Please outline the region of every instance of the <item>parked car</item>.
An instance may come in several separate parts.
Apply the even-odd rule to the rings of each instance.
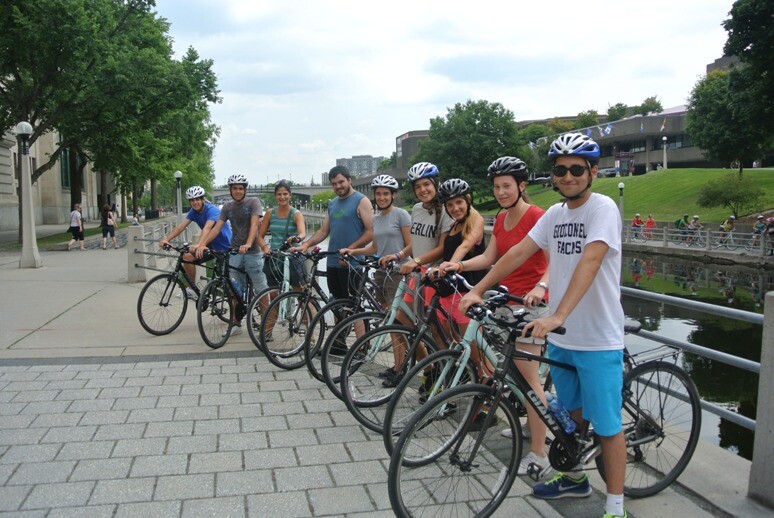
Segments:
[[[598,172],[598,177],[615,177],[617,174],[617,169],[615,168],[601,168]]]

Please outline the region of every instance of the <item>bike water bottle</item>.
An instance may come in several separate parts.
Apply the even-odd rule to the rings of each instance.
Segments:
[[[558,398],[551,392],[546,392],[546,396],[547,406],[561,427],[566,433],[570,434],[577,428],[577,424],[573,420],[570,414]]]
[[[232,286],[239,297],[241,300],[244,296],[244,293],[239,283],[236,279],[232,278],[230,278]]]

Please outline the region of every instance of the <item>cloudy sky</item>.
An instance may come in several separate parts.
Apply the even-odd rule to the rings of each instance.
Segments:
[[[733,0],[658,0],[632,2],[616,0],[544,0],[539,2],[428,0],[377,2],[341,0],[316,1],[274,0],[157,0],[157,13],[169,20],[178,56],[192,45],[203,58],[213,59],[223,103],[212,107],[213,120],[223,129],[215,153],[216,183],[221,183],[233,172],[243,172],[256,184],[282,177],[305,183],[327,171],[338,158],[362,154],[389,156],[395,150],[395,137],[409,130],[427,129],[431,118],[445,115],[448,107],[468,99],[500,102],[520,120],[570,115],[593,108],[603,114],[612,103],[638,104],[648,96],[657,95],[665,108],[683,104],[696,80],[704,74],[706,65],[721,56],[726,34],[720,25],[727,17]]]

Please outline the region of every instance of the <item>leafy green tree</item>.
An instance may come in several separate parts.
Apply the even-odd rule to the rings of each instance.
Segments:
[[[589,110],[578,113],[575,128],[584,128],[592,126],[599,124],[599,113],[595,110]]]
[[[627,115],[628,111],[628,107],[623,103],[620,102],[608,107],[607,118],[608,122],[612,122],[623,119]]]
[[[736,93],[731,89],[729,81],[730,73],[725,70],[714,70],[696,83],[688,100],[687,131],[694,143],[704,150],[707,157],[725,164],[738,161],[740,177],[743,170],[743,162],[762,155],[767,143],[771,143],[771,137],[765,130],[751,121],[750,102],[745,92]]]
[[[389,158],[382,161],[378,167],[378,171],[384,171],[389,170],[395,167],[397,162],[397,156],[394,150]]]
[[[526,126],[519,131],[518,136],[520,144],[527,144],[531,142],[535,145],[539,139],[547,137],[549,134],[549,130],[546,125],[534,123]]]
[[[337,196],[332,190],[327,190],[325,191],[314,194],[311,198],[311,202],[314,206],[314,204],[321,205],[324,209],[330,201]]]
[[[548,122],[548,129],[550,135],[556,135],[567,132],[571,131],[575,128],[573,124],[568,121],[564,121],[558,118],[554,118]]]
[[[636,106],[633,110],[635,114],[639,114],[645,116],[651,113],[658,113],[663,111],[663,107],[661,103],[657,98],[657,96],[652,96],[645,99],[640,105]]]
[[[448,109],[446,116],[431,119],[428,139],[420,142],[420,149],[415,161],[430,161],[438,166],[444,179],[461,178],[469,183],[474,192],[486,192],[491,190],[485,175],[487,168],[495,158],[506,155],[526,156],[529,150],[519,144],[518,132],[513,113],[505,108],[499,103],[491,103],[484,100],[476,101],[468,100],[465,104],[459,103]]]
[[[774,132],[774,33],[771,29],[771,23],[774,18],[774,4],[769,0],[736,0],[730,11],[730,18],[722,23],[729,35],[724,48],[724,52],[726,56],[737,55],[743,64],[731,72],[730,82],[732,90],[739,94],[744,91],[749,103],[750,119],[752,123],[766,129],[770,135]]]
[[[731,213],[737,216],[757,211],[762,208],[762,202],[765,192],[750,178],[738,176],[732,172],[722,177],[709,182],[700,190],[697,202],[699,206],[709,208],[722,206],[728,208]]]

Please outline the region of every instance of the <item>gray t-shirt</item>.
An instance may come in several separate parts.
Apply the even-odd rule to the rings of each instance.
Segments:
[[[394,206],[387,214],[383,215],[380,213],[375,215],[372,221],[373,229],[373,240],[377,250],[377,254],[381,257],[395,254],[404,248],[406,244],[403,237],[402,228],[411,226],[411,218],[406,210]],[[400,263],[405,262],[406,258]]]
[[[432,209],[432,212],[424,208],[421,201],[412,208],[410,233],[411,235],[412,257],[419,257],[435,248],[438,244],[441,234],[450,230],[454,221],[446,212],[443,208],[440,208],[441,216],[436,234],[436,209]]]
[[[238,204],[234,201],[230,201],[223,205],[220,213],[219,220],[224,221],[229,221],[232,229],[232,234],[231,247],[236,248],[245,244],[249,235],[252,216],[260,216],[262,210],[262,206],[259,199],[246,197],[242,202]],[[255,239],[248,253],[257,253],[259,250],[257,239]]]

